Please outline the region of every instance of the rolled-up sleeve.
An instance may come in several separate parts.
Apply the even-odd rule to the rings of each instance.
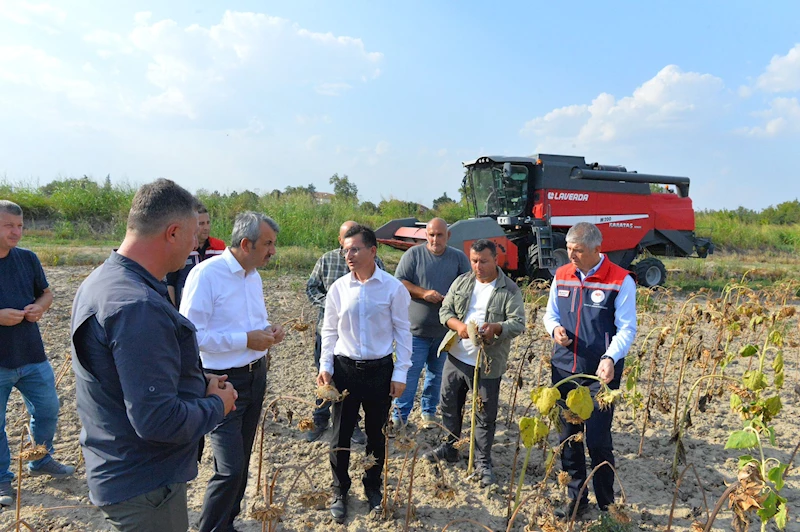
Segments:
[[[407,377],[407,372],[411,366],[412,340],[412,336],[410,330],[409,311],[409,307],[411,300],[410,295],[407,290],[403,285],[399,285],[394,294],[391,305],[392,324],[396,358],[392,377],[392,381],[406,383]]]
[[[195,326],[197,330],[197,339],[200,350],[207,353],[223,353],[245,349],[247,345],[247,331],[214,330],[208,326],[213,314],[214,306],[214,300],[213,283],[204,277],[199,268],[193,268],[189,274],[182,295],[180,307],[180,313],[190,320]]]
[[[170,317],[158,306],[143,303],[127,306],[108,318],[104,326],[119,378],[128,419],[136,434],[142,439],[160,443],[183,444],[198,440],[222,421],[224,415],[222,400],[217,396],[189,399],[179,397],[179,383],[181,372],[181,348],[178,336],[181,332]],[[147,334],[147,346],[142,348],[142,334]]]

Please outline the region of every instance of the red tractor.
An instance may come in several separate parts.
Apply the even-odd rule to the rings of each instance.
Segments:
[[[510,274],[549,279],[558,267],[568,262],[565,237],[570,226],[582,221],[594,223],[603,234],[602,251],[616,264],[634,271],[639,283],[644,286],[662,285],[666,277],[665,266],[655,256],[689,256],[695,254],[703,259],[715,248],[709,239],[695,236],[695,217],[689,193],[689,178],[643,174],[629,171],[624,167],[593,164],[587,165],[583,157],[540,154],[532,157],[487,156],[465,163],[464,192],[476,217],[451,224],[451,245],[467,252],[473,241],[484,237],[498,244],[498,264]],[[375,232],[380,242],[399,249],[406,249],[425,240],[424,224],[413,218],[390,221]],[[644,254],[644,258],[633,264],[634,259]],[[650,185],[672,185],[674,189],[663,186]]]

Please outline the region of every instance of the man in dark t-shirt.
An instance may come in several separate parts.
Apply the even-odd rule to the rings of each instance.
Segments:
[[[166,278],[168,291],[170,299],[177,309],[179,308],[185,283],[190,271],[198,264],[206,259],[222,254],[226,247],[225,242],[210,236],[210,216],[207,209],[203,204],[198,202],[197,212],[198,214],[198,248],[192,251],[181,269],[167,274]]]
[[[413,339],[412,366],[408,372],[405,391],[395,402],[392,418],[395,425],[406,423],[414,403],[421,371],[425,369],[424,385],[421,397],[421,415],[423,429],[436,427],[436,412],[439,401],[443,367],[446,358],[438,355],[438,348],[448,329],[439,322],[439,310],[452,282],[461,275],[471,270],[469,261],[464,251],[448,246],[450,232],[446,222],[440,218],[435,218],[426,223],[426,243],[408,249],[401,258],[394,276],[401,281],[410,293],[412,299],[409,309],[409,317]]]
[[[59,402],[56,392],[53,371],[46,356],[43,343],[37,323],[52,304],[53,296],[38,258],[33,252],[16,247],[22,235],[23,213],[18,204],[5,200],[0,200],[0,293],[0,414],[0,506],[12,506],[15,495],[12,485],[15,475],[10,469],[11,458],[5,429],[6,409],[10,393],[15,386],[22,395],[31,417],[29,430],[36,445],[44,445],[49,453],[42,458],[28,463],[28,471],[31,476],[48,475],[58,478],[68,477],[74,473],[75,467],[62,464],[52,458],[52,441],[56,430]]]

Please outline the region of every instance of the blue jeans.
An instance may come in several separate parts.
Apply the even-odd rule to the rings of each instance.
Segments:
[[[51,454],[53,450],[52,441],[56,430],[59,407],[59,401],[56,392],[53,371],[49,361],[25,365],[15,369],[0,368],[0,482],[10,482],[16,477],[10,469],[11,459],[7,436],[5,430],[7,405],[12,388],[16,387],[21,394],[27,409],[31,416],[30,425],[31,434],[35,443],[45,445]],[[49,454],[43,458],[30,463],[31,468],[36,469],[53,459]]]
[[[437,351],[443,337],[435,338],[418,337],[414,336],[412,342],[412,365],[407,374],[406,387],[401,397],[395,399],[395,409],[392,413],[392,418],[397,418],[398,412],[404,423],[406,422],[413,406],[420,375],[424,366],[426,371],[421,401],[421,409],[423,414],[435,415],[440,398],[440,392],[442,372],[446,356],[437,357]]]

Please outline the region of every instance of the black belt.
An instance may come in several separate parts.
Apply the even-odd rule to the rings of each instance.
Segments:
[[[366,369],[382,367],[393,364],[393,356],[390,354],[378,359],[358,360],[340,355],[336,355],[336,359],[348,366],[358,369]]]
[[[260,367],[264,362],[266,357],[264,356],[256,360],[251,362],[245,366],[220,370],[215,369],[207,370],[216,374],[226,374],[230,375],[239,374],[246,374],[251,373]]]

